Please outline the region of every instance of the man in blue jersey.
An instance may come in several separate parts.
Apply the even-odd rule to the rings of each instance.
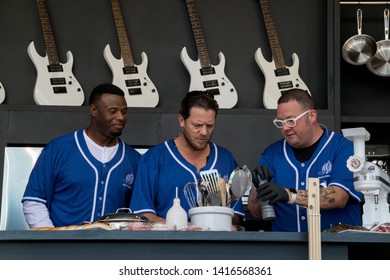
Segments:
[[[154,222],[165,221],[166,215],[176,195],[176,186],[178,190],[178,194],[183,208],[187,211],[191,208],[184,197],[184,186],[190,182],[198,183],[200,178],[199,171],[217,169],[221,177],[227,182],[230,175],[237,166],[237,162],[228,150],[210,141],[214,130],[218,109],[218,104],[211,93],[200,91],[193,91],[188,93],[182,101],[178,119],[181,132],[179,136],[164,142],[150,149],[145,153],[140,161],[130,208],[135,213],[142,214]],[[231,205],[234,209],[233,224],[238,224],[244,215],[241,200],[235,200]]]
[[[116,212],[118,208],[128,207],[132,192],[139,160],[141,155],[119,138],[127,122],[127,104],[122,90],[113,84],[101,84],[93,89],[90,95],[89,104],[90,123],[88,127],[57,138],[49,142],[42,151],[30,175],[22,201],[24,214],[27,222],[31,228],[46,227],[54,227],[74,225],[80,225],[84,222],[93,222],[99,220],[103,215]]]
[[[362,224],[361,202],[362,194],[354,190],[353,175],[347,168],[346,164],[347,160],[353,153],[353,143],[341,135],[323,128],[317,121],[317,114],[312,97],[305,91],[298,89],[293,89],[286,92],[279,98],[277,108],[277,117],[274,121],[275,126],[279,128],[284,138],[268,146],[262,153],[258,163],[258,167],[252,172],[254,186],[251,191],[247,206],[251,214],[257,217],[261,217],[261,209],[259,200],[267,201],[274,206],[276,217],[272,221],[272,231],[308,232],[308,178],[318,178],[320,183],[320,198],[321,230],[328,229],[339,224],[349,224],[355,226]],[[262,180],[270,181],[262,184]]]

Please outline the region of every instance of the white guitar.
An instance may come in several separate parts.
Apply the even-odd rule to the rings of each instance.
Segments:
[[[1,82],[0,83],[0,105],[5,99],[5,91],[3,86]]]
[[[34,99],[37,105],[54,105],[79,106],[83,104],[84,100],[84,94],[81,86],[75,77],[72,72],[73,62],[73,55],[69,50],[67,53],[67,62],[64,64],[60,63],[54,38],[51,27],[50,20],[46,7],[45,0],[37,0],[37,4],[45,42],[46,50],[46,56],[43,57],[38,54],[35,47],[34,42],[30,43],[27,50],[30,57],[37,71],[37,77],[34,90]]]
[[[184,46],[181,52],[181,59],[190,75],[190,84],[189,91],[198,90],[202,90],[207,91],[213,94],[215,99],[218,103],[220,108],[232,108],[237,104],[238,96],[235,88],[226,76],[224,72],[225,64],[225,58],[222,52],[219,53],[219,65],[212,65],[211,63],[200,22],[196,11],[195,0],[186,0],[187,7],[192,28],[198,54],[198,60],[195,61],[190,58],[185,47]]]
[[[277,102],[282,93],[293,88],[299,88],[307,91],[310,93],[307,87],[300,77],[299,74],[299,59],[295,52],[292,56],[293,63],[291,67],[287,67],[285,63],[272,17],[269,5],[268,0],[260,0],[260,3],[263,15],[265,25],[272,53],[272,61],[270,62],[264,59],[260,48],[257,49],[255,56],[256,61],[265,77],[265,83],[263,95],[263,104],[266,109],[277,109]]]
[[[141,55],[142,61],[140,65],[135,65],[127,36],[124,22],[121,11],[119,0],[111,0],[112,7],[121,51],[121,59],[115,58],[112,53],[109,44],[107,44],[104,50],[104,57],[112,72],[113,76],[113,81],[112,83],[121,88],[125,93],[125,97],[128,107],[156,107],[159,101],[159,94],[154,84],[148,76],[147,71],[148,59],[146,53],[142,52]]]

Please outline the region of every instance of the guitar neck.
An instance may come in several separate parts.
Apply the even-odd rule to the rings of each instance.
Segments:
[[[285,68],[286,66],[283,56],[279,41],[276,30],[275,26],[270,9],[268,0],[259,0],[267,33],[272,53],[272,56],[275,63],[276,69]]]
[[[50,20],[46,6],[45,1],[46,0],[37,0],[37,3],[39,14],[40,19],[43,32],[46,50],[47,58],[48,56],[49,65],[58,65],[59,63],[59,59],[57,50],[52,30]]]
[[[134,61],[127,34],[120,6],[119,0],[111,0],[113,15],[114,15],[115,23],[119,41],[122,59],[125,67],[133,67],[134,65]]]
[[[211,63],[206,44],[203,32],[199,18],[196,9],[195,0],[186,0],[186,3],[189,16],[193,33],[197,50],[199,60],[202,67],[202,68],[211,67]]]

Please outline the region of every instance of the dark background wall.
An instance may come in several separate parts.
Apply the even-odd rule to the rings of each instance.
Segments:
[[[267,60],[271,60],[271,52],[258,0],[196,0],[197,6],[212,63],[218,64],[218,53],[223,52],[226,58],[226,74],[237,89],[239,100],[235,108],[221,110],[213,140],[231,150],[240,165],[247,164],[250,168],[254,167],[262,150],[266,146],[280,137],[279,131],[273,126],[272,121],[275,117],[275,110],[264,109],[262,101],[264,77],[254,58],[255,50],[260,47]],[[129,124],[122,137],[132,146],[152,146],[178,134],[177,114],[180,101],[189,88],[189,76],[180,59],[180,51],[185,46],[193,60],[197,58],[194,39],[184,0],[121,0],[121,5],[128,36],[136,64],[140,64],[140,52],[145,51],[149,59],[148,74],[159,90],[160,102],[156,108],[129,108]],[[12,145],[44,145],[54,137],[87,126],[89,118],[86,105],[76,107],[36,105],[33,98],[36,70],[27,53],[27,46],[33,40],[37,50],[43,57],[45,48],[36,2],[31,0],[1,0],[0,5],[0,79],[6,90],[6,99],[0,106],[0,182],[2,182],[4,147]],[[300,76],[310,89],[319,109],[320,121],[332,129],[339,127],[338,78],[337,65],[338,53],[334,51],[334,14],[336,2],[332,0],[270,0],[270,5],[286,64],[291,65],[291,55],[296,52],[300,60]],[[87,100],[93,87],[101,82],[110,82],[112,78],[111,72],[103,57],[103,48],[109,43],[115,56],[120,57],[120,52],[110,0],[46,0],[61,62],[66,62],[66,53],[69,49],[74,55],[73,72],[83,88]]]
[[[124,0],[120,1],[130,43],[136,64],[141,62],[140,52],[145,51],[149,58],[149,74],[160,93],[160,108],[177,108],[179,102],[188,89],[190,77],[180,59],[180,51],[185,46],[193,59],[197,58],[193,36],[184,0]],[[235,86],[240,97],[236,108],[245,109],[262,109],[262,92],[264,84],[264,77],[254,59],[256,48],[261,47],[265,57],[271,61],[269,45],[258,0],[199,0],[196,1],[210,56],[213,64],[218,64],[218,52],[223,52],[226,58],[226,74]],[[48,10],[61,62],[66,62],[66,51],[71,50],[75,59],[73,71],[87,95],[96,84],[111,81],[111,73],[103,57],[103,48],[109,43],[115,55],[120,56],[119,47],[110,0],[46,0]],[[319,108],[326,109],[328,91],[326,34],[327,30],[327,1],[289,0],[270,0],[271,9],[287,65],[291,65],[291,54],[296,51],[300,59],[300,75],[314,94]],[[27,53],[27,45],[33,40],[38,52],[43,56],[45,52],[43,36],[36,4],[34,0],[2,0],[0,4],[0,31],[2,35],[0,50],[0,79],[8,92],[5,104],[34,104],[32,93],[35,81],[35,69]]]

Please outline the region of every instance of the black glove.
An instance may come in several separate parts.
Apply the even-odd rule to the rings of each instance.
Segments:
[[[283,202],[287,202],[289,200],[289,196],[287,191],[285,189],[278,185],[274,183],[264,183],[257,188],[257,199],[261,199],[262,201],[266,201],[268,200],[270,205],[272,205],[279,201]]]
[[[256,188],[260,187],[262,183],[263,184],[269,182],[272,178],[273,176],[268,169],[266,165],[260,165],[262,166],[257,166],[252,172],[252,182]]]

